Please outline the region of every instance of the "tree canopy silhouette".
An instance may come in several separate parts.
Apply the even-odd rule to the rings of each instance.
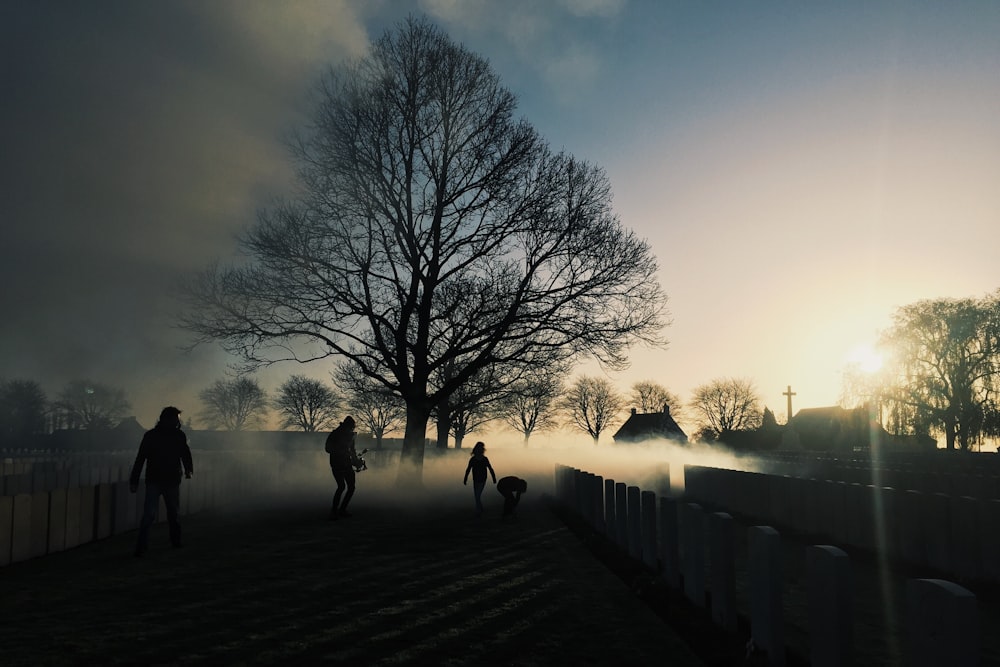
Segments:
[[[762,421],[762,402],[752,381],[740,378],[719,378],[695,388],[689,406],[696,416],[699,439],[717,440],[728,432],[752,430],[758,428]]]
[[[880,344],[891,352],[888,363],[879,377],[880,383],[876,396],[885,415],[886,427],[890,432],[924,434],[932,432],[944,434],[947,449],[969,449],[986,435],[997,433],[998,393],[1000,386],[1000,290],[985,298],[923,300],[900,308],[895,315],[892,327],[883,334]]]
[[[242,266],[210,268],[189,286],[194,309],[184,321],[200,341],[216,340],[254,365],[287,358],[305,361],[341,354],[368,376],[400,395],[407,409],[402,461],[422,470],[427,422],[435,407],[484,368],[503,365],[512,381],[540,366],[590,355],[613,368],[627,365],[626,349],[634,343],[662,344],[666,297],[656,279],[658,265],[647,242],[623,227],[611,207],[611,187],[602,170],[566,154],[552,152],[528,121],[515,118],[516,101],[486,60],[456,44],[428,21],[410,18],[373,43],[369,56],[331,71],[319,84],[312,122],[293,142],[299,187],[294,197],[264,211],[242,242],[249,261]],[[420,475],[401,466],[400,479],[419,480]]]

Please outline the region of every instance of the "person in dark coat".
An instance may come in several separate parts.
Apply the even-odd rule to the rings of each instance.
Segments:
[[[467,485],[469,474],[472,473],[474,485],[474,496],[477,516],[482,515],[483,507],[481,500],[481,496],[487,480],[487,471],[492,476],[493,484],[497,483],[496,475],[491,465],[489,460],[485,455],[485,443],[480,441],[475,444],[466,469],[463,484]]]
[[[351,416],[347,416],[338,427],[329,434],[326,441],[326,450],[329,454],[329,460],[332,473],[337,485],[328,519],[333,520],[350,517],[347,507],[355,492],[356,475],[354,465],[357,455],[355,447],[355,421]]]
[[[496,485],[497,490],[504,498],[503,517],[512,516],[522,494],[527,491],[527,482],[515,476],[508,476],[500,479]]]
[[[138,532],[135,555],[142,556],[147,550],[148,531],[156,517],[160,496],[164,497],[171,543],[175,548],[181,546],[181,527],[179,521],[181,474],[190,479],[193,473],[192,455],[179,419],[181,411],[175,407],[169,406],[162,409],[157,425],[144,434],[130,476],[130,492],[135,493],[138,488],[142,468],[146,467],[143,513]]]

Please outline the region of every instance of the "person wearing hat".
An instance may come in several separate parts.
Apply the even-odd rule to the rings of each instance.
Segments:
[[[156,426],[144,434],[129,479],[131,493],[137,492],[141,472],[145,464],[146,469],[143,513],[138,532],[135,555],[141,557],[147,550],[148,530],[155,520],[159,504],[159,497],[163,497],[166,509],[171,543],[175,547],[181,547],[181,528],[179,520],[181,473],[188,479],[193,475],[192,455],[180,422],[180,410],[172,406],[163,408]]]
[[[356,473],[353,463],[357,456],[355,448],[355,421],[351,416],[347,416],[338,427],[329,434],[326,441],[326,450],[329,454],[329,460],[332,473],[337,485],[328,519],[335,520],[352,516],[346,510],[355,490]]]

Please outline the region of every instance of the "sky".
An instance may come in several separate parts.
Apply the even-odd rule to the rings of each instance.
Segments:
[[[426,16],[467,48],[487,58],[519,102],[519,111],[553,147],[604,168],[612,184],[616,213],[654,249],[671,316],[667,349],[634,349],[630,370],[607,374],[624,392],[638,379],[658,382],[687,402],[696,387],[719,378],[747,378],[783,422],[787,385],[795,392],[793,410],[837,404],[845,367],[889,325],[896,309],[924,298],[982,297],[1000,287],[1000,38],[1000,2],[853,2],[562,0],[268,1],[264,0],[40,2],[0,3],[0,337],[4,350],[0,378],[37,380],[52,399],[69,380],[84,378],[125,389],[139,423],[151,427],[163,405],[174,404],[195,415],[198,392],[226,375],[233,360],[212,345],[185,351],[189,336],[177,327],[177,282],[216,262],[236,257],[238,236],[270,202],[291,192],[293,175],[285,140],[307,117],[310,89],[324,70],[365,54],[370,42],[410,14]],[[269,392],[294,372],[329,380],[330,363],[273,366],[258,375]],[[606,373],[586,364],[577,373]]]

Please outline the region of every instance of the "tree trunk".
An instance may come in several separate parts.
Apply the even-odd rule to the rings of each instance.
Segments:
[[[448,436],[450,428],[450,420],[446,417],[439,416],[437,422],[437,436],[436,445],[438,449],[448,449]]]
[[[397,480],[400,486],[417,487],[422,486],[422,473],[425,449],[427,424],[429,420],[430,412],[429,407],[417,402],[408,402],[406,423]]]
[[[950,451],[955,449],[955,442],[956,438],[955,429],[955,424],[950,421],[945,424],[946,449]]]

